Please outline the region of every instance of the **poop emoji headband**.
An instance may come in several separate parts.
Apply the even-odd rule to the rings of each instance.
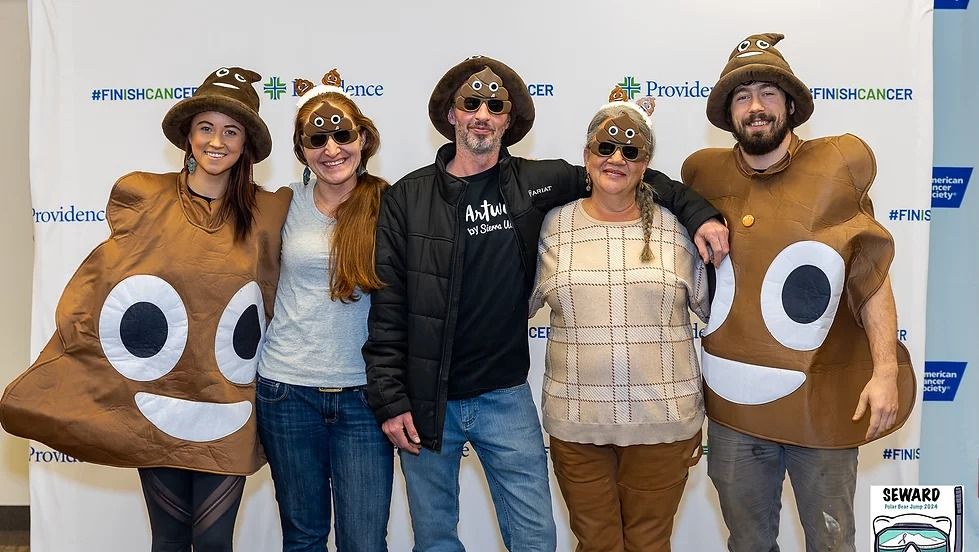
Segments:
[[[648,146],[634,120],[624,113],[602,123],[592,140],[588,143],[588,148],[593,154],[605,157],[611,157],[617,149],[621,149],[623,158],[632,161],[648,157],[650,153]],[[609,95],[609,102],[600,109],[605,109],[609,107],[622,107],[633,110],[641,115],[651,132],[651,121],[650,117],[655,107],[655,100],[651,97],[640,98],[635,105],[628,101],[624,92],[620,87],[616,86]]]
[[[314,86],[312,82],[306,79],[298,78],[294,80],[294,91],[301,96],[297,103],[297,108],[301,108],[307,103],[317,96],[330,92],[338,93],[349,98],[351,97],[343,90],[342,85],[343,81],[337,69],[333,68],[332,70],[325,74],[321,80],[322,84]]]
[[[309,115],[303,123],[300,141],[305,148],[318,149],[326,145],[331,136],[337,144],[345,144],[353,142],[356,138],[355,125],[351,119],[338,107],[325,98]],[[310,81],[303,79],[296,79],[295,83],[296,89],[302,96],[297,104],[300,108],[320,95],[331,92],[340,94],[349,97],[341,88],[342,78],[335,67],[322,78],[322,85],[314,87]]]

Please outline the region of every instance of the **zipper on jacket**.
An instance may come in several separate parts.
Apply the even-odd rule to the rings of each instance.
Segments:
[[[499,192],[505,207],[507,216],[509,218],[511,229],[514,234],[516,240],[518,256],[524,271],[524,285],[526,288],[526,282],[528,275],[528,268],[524,253],[526,249],[514,218],[514,213],[508,200],[503,185],[504,172],[502,166],[501,168],[497,183]],[[505,170],[511,170],[509,162]],[[536,271],[536,267],[534,267],[534,274]],[[519,193],[519,186],[517,186],[518,191]],[[534,249],[536,253],[536,245]]]
[[[433,446],[436,451],[441,450],[441,443],[444,432],[444,423],[447,406],[447,377],[443,379],[443,374],[448,368],[451,361],[456,321],[459,309],[452,307],[458,301],[461,291],[464,239],[461,230],[460,218],[462,205],[465,199],[468,188],[468,181],[449,176],[462,183],[462,190],[454,207],[455,212],[456,234],[454,239],[451,269],[449,280],[449,293],[441,359],[438,376],[436,392],[437,397],[436,410],[436,425],[439,431],[434,441]]]

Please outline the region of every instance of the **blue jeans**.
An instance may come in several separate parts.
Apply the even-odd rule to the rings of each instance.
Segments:
[[[708,473],[718,493],[723,516],[730,533],[728,549],[733,552],[779,552],[776,540],[778,535],[783,479],[788,472],[795,496],[805,536],[807,552],[851,552],[855,551],[853,506],[857,469],[857,449],[818,449],[777,443],[748,435],[710,421],[708,427]]]
[[[472,398],[447,402],[442,451],[423,449],[418,456],[402,451],[399,457],[405,478],[414,539],[414,550],[420,552],[452,552],[464,550],[457,531],[459,516],[459,473],[464,444],[469,441],[479,458],[487,478],[503,540],[508,550],[522,552],[530,551],[553,552],[556,547],[556,531],[552,512],[547,461],[537,410],[528,383],[489,392]]]
[[[336,546],[343,551],[385,551],[393,480],[393,447],[379,428],[367,403],[364,389],[353,389],[336,392],[278,382],[259,376],[257,383],[257,410],[259,434],[270,465],[282,526],[284,552],[311,551],[323,552],[330,532],[331,510],[331,492],[336,511]]]

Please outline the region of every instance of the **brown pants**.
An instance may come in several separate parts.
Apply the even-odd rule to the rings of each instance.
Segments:
[[[625,446],[572,443],[550,437],[550,450],[557,480],[569,511],[571,528],[578,540],[577,552],[669,552],[673,523],[687,478],[689,468],[699,461],[701,454],[701,431],[692,438],[672,443]]]

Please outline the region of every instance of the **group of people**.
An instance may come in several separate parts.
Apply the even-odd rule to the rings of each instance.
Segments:
[[[896,313],[887,274],[894,242],[873,216],[867,192],[876,170],[870,148],[851,135],[804,141],[792,131],[813,113],[812,98],[774,46],[783,36],[766,33],[739,42],[708,99],[708,119],[738,140],[734,148],[697,151],[683,166],[684,185],[648,167],[655,150],[652,97],[633,102],[618,88],[592,117],[583,134],[583,165],[515,157],[507,151],[534,126],[534,104],[522,77],[501,61],[476,55],[450,68],[435,86],[428,106],[431,122],[448,140],[429,165],[390,185],[367,169],[381,142],[377,128],[343,89],[336,69],[316,84],[301,80],[292,146],[304,179],[270,194],[252,182],[252,165],[270,155],[272,137],[258,113],[257,73],[222,67],[165,115],[164,135],[186,154],[180,173],[126,175],[112,188],[107,213],[112,235],[87,258],[69,283],[56,312],[57,332],[31,368],[7,388],[0,409],[3,427],[88,461],[139,468],[153,535],[153,551],[229,550],[245,477],[269,461],[286,551],[324,550],[333,520],[337,550],[385,551],[396,448],[405,480],[415,551],[463,551],[458,535],[460,460],[469,442],[484,468],[504,545],[512,551],[554,551],[556,539],[543,428],[527,380],[530,362],[525,321],[544,305],[551,311],[541,410],[555,473],[580,551],[667,550],[689,468],[701,459],[705,408],[708,418],[708,471],[717,489],[732,551],[776,550],[782,479],[788,470],[798,499],[808,550],[854,551],[853,501],[858,446],[900,428],[913,403],[914,382],[906,352],[896,341]],[[708,321],[702,374],[688,312]]]

